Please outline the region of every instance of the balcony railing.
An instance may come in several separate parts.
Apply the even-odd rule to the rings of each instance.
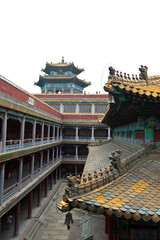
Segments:
[[[19,182],[18,182],[14,184],[3,191],[3,202],[9,198],[11,196],[16,193],[19,189]]]
[[[44,139],[43,137],[43,141],[41,138],[36,138],[35,141],[32,139],[24,139],[23,143],[22,145],[21,140],[7,140],[6,142],[5,151],[9,151],[21,149],[26,148],[31,146],[35,146],[47,143],[56,142],[60,141],[60,138],[57,138],[57,137],[53,139],[53,137],[47,138],[46,136]],[[2,152],[2,141],[0,141],[0,152]]]
[[[21,140],[7,140],[6,142],[5,151],[10,151],[14,150],[23,149],[28,147],[35,146],[48,143],[62,141],[72,141],[93,142],[97,142],[101,140],[102,141],[106,141],[107,139],[107,137],[93,137],[95,138],[87,137],[83,137],[81,136],[77,138],[69,136],[64,136],[63,138],[59,137],[60,138],[55,137],[53,138],[54,137],[47,138],[49,137],[44,137],[43,140],[40,138],[35,138],[35,140],[31,139],[32,138],[26,139],[25,138],[22,145]],[[2,152],[2,141],[0,141],[0,152]]]
[[[49,169],[50,167],[55,166],[53,165],[61,160],[60,156],[58,159],[54,159],[54,160],[55,161],[51,160],[47,163],[49,164],[45,164],[42,166],[42,170],[41,168],[36,169],[33,174],[33,177],[32,174],[29,174],[23,178],[22,177],[21,189],[20,186],[19,182],[17,182],[13,184],[9,187],[5,189],[4,189],[3,193],[3,197],[2,202],[4,202],[9,198],[22,189],[27,185],[34,179],[35,179],[39,176],[45,171]]]
[[[68,155],[63,155],[62,158],[62,160],[67,161],[68,160],[69,161],[73,161],[82,160],[83,161],[87,159],[87,156],[85,155],[81,156],[83,155],[74,156],[76,155],[72,155],[66,154]]]

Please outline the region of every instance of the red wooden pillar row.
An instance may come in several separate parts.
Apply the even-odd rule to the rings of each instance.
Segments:
[[[28,195],[28,218],[31,218],[32,216],[32,195],[33,197],[32,192],[31,190]]]
[[[52,190],[53,182],[53,171],[50,176],[50,190]]]
[[[14,236],[18,235],[19,233],[19,225],[20,211],[20,201],[16,204],[15,211],[15,215],[14,230]]]
[[[37,206],[40,206],[41,202],[41,183],[39,183],[38,187],[38,191],[37,202]]]
[[[46,177],[45,182],[45,197],[49,196],[48,195],[48,177]]]
[[[117,229],[117,224],[115,219],[113,219],[113,240],[118,240]]]
[[[113,220],[111,216],[108,216],[108,240],[113,240]]]
[[[108,233],[108,215],[105,215],[105,233],[109,234]]]

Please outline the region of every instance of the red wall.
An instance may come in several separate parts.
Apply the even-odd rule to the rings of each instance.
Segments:
[[[30,94],[26,92],[22,89],[21,89],[17,86],[6,79],[6,81],[2,79],[0,79],[0,92],[1,92],[14,98],[18,100],[28,104],[29,106],[28,101],[29,97],[33,98],[34,100],[34,107],[41,110],[53,115],[54,116],[61,118],[62,118],[62,114],[51,108],[44,103],[41,102],[37,99],[36,99]]]

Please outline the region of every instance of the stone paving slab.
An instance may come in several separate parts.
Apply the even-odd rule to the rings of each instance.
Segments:
[[[58,203],[62,200],[62,196],[63,196],[66,183],[62,183],[62,184],[58,190],[54,197],[54,200],[50,202],[48,206],[41,216],[40,219],[44,222],[45,222],[44,226],[41,227],[39,234],[39,238],[35,239],[36,240],[85,240],[86,237],[93,236],[93,240],[107,240],[107,236],[104,229],[105,225],[105,221],[104,216],[100,215],[93,215],[88,213],[88,212],[78,209],[74,209],[71,211],[74,222],[71,226],[70,230],[67,230],[67,226],[64,223],[66,215],[66,213],[61,213],[57,208]]]

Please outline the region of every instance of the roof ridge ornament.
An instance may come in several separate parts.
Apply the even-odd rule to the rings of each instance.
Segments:
[[[109,75],[111,75],[115,76],[115,74],[116,70],[111,66],[109,68]]]
[[[61,64],[62,63],[63,65],[64,61],[64,56],[62,56]]]
[[[148,74],[147,73],[148,67],[146,66],[141,65],[141,67],[139,69],[140,73],[139,76],[140,80],[147,80],[148,78]]]

